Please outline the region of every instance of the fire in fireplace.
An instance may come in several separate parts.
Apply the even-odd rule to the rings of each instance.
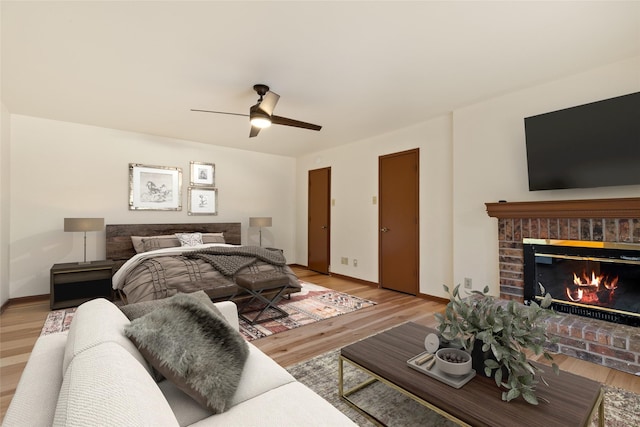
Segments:
[[[541,299],[541,286],[552,295],[554,302],[552,308],[559,312],[563,312],[635,326],[640,326],[640,245],[635,244],[559,240],[523,239],[524,257],[524,295],[525,303]]]

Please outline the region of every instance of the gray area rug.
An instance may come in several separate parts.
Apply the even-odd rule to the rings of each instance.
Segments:
[[[352,399],[387,425],[392,427],[425,426],[456,426],[456,424],[431,411],[399,392],[380,383],[375,383],[350,396]],[[323,397],[360,426],[375,426],[367,419],[338,397],[338,361],[339,349],[287,368],[289,372],[297,379]],[[640,395],[618,388],[605,386],[605,427],[626,427],[640,425]],[[345,364],[345,383],[347,388],[367,379],[365,374]],[[595,420],[591,426],[598,426]]]

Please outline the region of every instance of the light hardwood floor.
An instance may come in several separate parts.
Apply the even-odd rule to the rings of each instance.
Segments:
[[[376,306],[254,341],[253,343],[281,365],[286,367],[358,340],[408,321],[434,327],[436,323],[433,314],[444,309],[443,304],[387,290],[376,288],[353,281],[319,274],[294,266],[295,271],[301,279],[323,286],[375,301]],[[38,300],[10,305],[0,317],[0,419],[3,418],[33,346],[49,311],[49,300]],[[640,379],[636,376],[558,354],[555,358],[561,369],[610,385],[640,393]]]

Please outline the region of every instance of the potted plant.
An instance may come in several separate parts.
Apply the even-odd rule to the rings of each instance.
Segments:
[[[444,285],[445,291],[450,294],[451,298],[443,314],[437,312],[436,317],[439,322],[438,330],[443,339],[450,341],[460,341],[465,350],[474,353],[480,352],[485,354],[484,366],[475,367],[477,371],[484,371],[485,376],[494,378],[497,386],[505,389],[502,394],[502,400],[509,401],[521,396],[530,404],[537,405],[538,400],[535,394],[535,387],[537,383],[536,374],[541,373],[541,369],[531,364],[527,358],[526,350],[538,355],[543,354],[547,360],[553,361],[553,357],[544,349],[545,341],[555,341],[549,337],[543,320],[554,313],[548,308],[553,300],[548,292],[540,304],[533,302],[528,306],[513,301],[503,304],[488,294],[489,290],[488,286],[484,288],[483,292],[473,291],[463,298],[457,285],[451,294],[448,287]],[[552,368],[557,375],[559,371],[558,366],[552,362]],[[543,383],[547,384],[543,377],[539,375]]]

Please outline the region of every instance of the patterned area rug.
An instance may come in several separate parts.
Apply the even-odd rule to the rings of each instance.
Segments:
[[[249,341],[290,330],[322,320],[327,319],[375,305],[375,302],[332,290],[307,282],[302,282],[302,291],[292,295],[291,300],[283,299],[276,305],[288,313],[288,317],[265,322],[257,325],[251,325],[240,319],[240,330],[243,336]],[[43,326],[41,335],[66,331],[70,326],[75,312],[75,308],[51,311]],[[248,312],[246,316],[251,319],[257,314]],[[269,318],[271,313],[266,313],[262,318]]]
[[[241,319],[240,324],[241,333],[250,341],[309,324],[322,320],[331,318],[375,305],[374,302],[347,294],[335,291],[307,282],[302,282],[302,291],[291,295],[291,300],[284,299],[277,304],[279,308],[287,312],[290,316],[254,325],[250,325]],[[249,312],[244,315],[252,320],[258,312]],[[267,313],[263,318],[271,317],[272,313]]]
[[[457,426],[453,422],[426,408],[399,392],[381,383],[377,382],[351,395],[352,399],[387,425],[393,427],[411,427],[416,426],[449,427]],[[370,421],[342,400],[338,395],[338,349],[288,368],[288,371],[301,382],[323,397],[360,426],[375,426]],[[622,427],[637,426],[640,419],[640,395],[617,388],[605,386],[605,427]],[[346,387],[353,387],[369,377],[345,363],[344,377]],[[596,418],[590,425],[597,426]]]

